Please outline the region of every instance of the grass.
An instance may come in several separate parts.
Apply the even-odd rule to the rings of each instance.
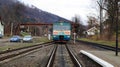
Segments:
[[[48,37],[37,37],[35,38],[34,39],[32,43],[19,43],[15,42],[17,43],[5,42],[3,44],[5,45],[0,45],[0,51],[4,51],[10,49],[8,48],[13,49],[24,47],[35,45],[39,43],[43,43],[51,41],[46,38]],[[1,44],[2,44],[3,43],[1,43]]]
[[[0,47],[0,51],[4,51],[10,49],[8,48],[12,49],[15,49],[23,47],[32,46],[34,44],[32,43],[12,43],[12,45],[8,45]]]
[[[98,40],[93,40],[85,38],[80,38],[77,40],[81,40],[91,42],[101,44],[111,46],[115,47],[116,45],[115,41],[110,41]],[[120,43],[119,41],[119,46],[118,46],[120,49]]]
[[[41,37],[36,39],[35,40],[36,43],[43,42],[48,42],[52,41],[47,39],[49,38],[45,37]]]
[[[21,36],[29,35],[31,34],[24,32],[19,33],[21,34]]]

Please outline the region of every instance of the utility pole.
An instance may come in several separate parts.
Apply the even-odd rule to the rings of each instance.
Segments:
[[[100,36],[102,36],[103,30],[103,24],[102,26],[103,18],[103,0],[98,1],[100,2],[97,1],[98,5],[99,3],[100,11]]]
[[[102,36],[103,30],[103,24],[102,26],[103,18],[103,8],[102,10],[103,4],[103,0],[100,0],[100,5],[101,3],[100,10],[100,36]]]
[[[116,10],[115,8],[116,12],[116,56],[118,56],[118,9],[119,11],[118,4],[118,0],[115,0],[115,6]]]
[[[13,23],[11,23],[11,37],[13,34]]]
[[[74,37],[74,45],[76,42],[76,33],[75,32],[73,33]]]

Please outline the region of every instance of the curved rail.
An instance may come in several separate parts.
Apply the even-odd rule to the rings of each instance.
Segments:
[[[30,46],[24,47],[19,48],[10,50],[2,51],[0,53],[1,54],[9,53],[10,52],[18,50],[24,49],[32,47],[37,46],[44,44],[53,43],[51,42],[45,42],[47,43],[38,44]]]
[[[46,67],[52,67],[54,60],[55,55],[57,47],[57,46],[56,44],[49,58],[49,62],[48,60]]]
[[[46,47],[49,43],[50,44],[52,43],[50,42],[47,43],[39,44],[31,46],[21,48],[15,49],[8,51],[4,51],[0,53],[0,62],[10,58],[12,58],[19,55],[29,52],[36,49],[41,48],[43,44],[48,44],[46,45],[45,45]]]

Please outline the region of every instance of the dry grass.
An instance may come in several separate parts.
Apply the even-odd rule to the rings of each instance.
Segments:
[[[4,51],[10,49],[14,49],[24,47],[35,45],[39,43],[39,44],[42,43],[43,43],[51,41],[46,38],[48,37],[36,37],[38,38],[34,38],[32,43],[26,42],[25,43],[21,42],[8,42],[0,43],[1,44],[0,47],[0,51]],[[3,44],[5,45],[2,45]]]
[[[116,43],[115,36],[111,37],[113,38],[109,40],[106,38],[105,37],[101,38],[98,36],[90,36],[92,37],[84,38],[79,38],[79,40],[88,41],[88,42],[92,42],[105,45],[111,46],[115,47],[116,45]],[[118,42],[119,45],[119,49],[120,47],[120,36],[119,39],[119,44]]]

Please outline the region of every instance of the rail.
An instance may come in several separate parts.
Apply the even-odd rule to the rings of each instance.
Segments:
[[[54,60],[55,55],[57,47],[57,46],[56,44],[51,54],[47,63],[46,67],[52,67]]]
[[[82,67],[81,63],[79,61],[75,55],[70,48],[68,48],[67,44],[66,47],[72,60],[73,60],[74,65],[77,67]]]
[[[96,43],[84,41],[80,40],[76,40],[76,41],[90,45],[96,46],[102,48],[113,51],[117,50],[116,49],[115,47],[105,45]],[[118,48],[118,51],[120,51],[120,48]]]
[[[81,63],[79,61],[71,49],[66,45],[66,48],[68,52],[70,57],[72,60],[73,64],[77,67],[82,67]],[[47,63],[46,67],[52,67],[53,65],[54,60],[56,51],[57,49],[57,45],[53,50]]]
[[[51,42],[46,43],[40,44],[39,44],[27,47],[20,48],[7,51],[4,51],[0,53],[1,57],[0,55],[0,63],[5,60],[11,58],[12,58],[19,55],[26,53],[31,51],[42,47],[42,45],[47,44],[44,46],[48,46],[46,45],[51,44]]]

